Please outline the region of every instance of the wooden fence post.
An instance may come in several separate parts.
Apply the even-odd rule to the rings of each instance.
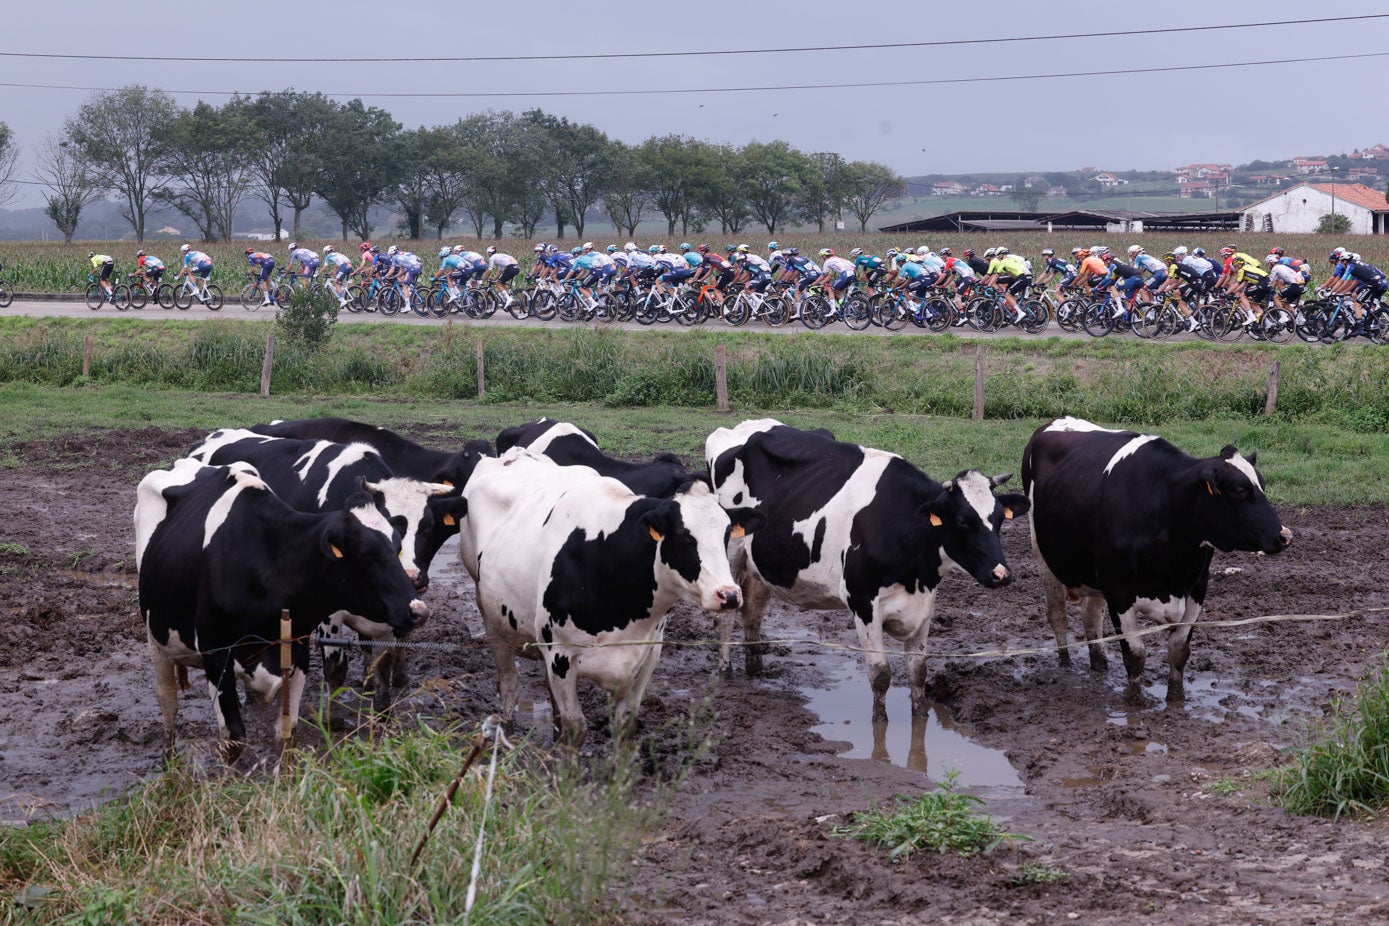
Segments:
[[[281,633],[280,645],[281,653],[281,755],[285,755],[292,747],[292,720],[290,710],[290,674],[292,670],[292,626],[289,609],[283,609],[281,613],[280,629]]]
[[[715,360],[716,384],[716,395],[717,409],[720,413],[729,411],[727,377],[727,354],[725,345],[720,344],[716,346]]]
[[[973,414],[973,420],[980,421],[984,418],[985,397],[984,386],[984,348],[982,344],[978,344],[976,348]]]
[[[94,339],[93,335],[89,334],[85,336],[84,345],[84,352],[82,366],[82,376],[85,378],[90,375],[90,366],[93,349]]]
[[[484,346],[482,340],[480,339],[475,342],[475,348],[477,379],[477,395],[479,399],[484,398],[485,394]]]
[[[1270,417],[1275,414],[1277,401],[1281,368],[1281,360],[1275,360],[1272,365],[1269,376],[1269,384],[1264,414]]]
[[[270,393],[271,376],[273,365],[274,343],[274,334],[268,334],[267,338],[261,377],[261,397],[268,397]]]

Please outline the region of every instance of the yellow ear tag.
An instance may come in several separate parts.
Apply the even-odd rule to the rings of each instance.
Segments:
[[[933,513],[929,517],[929,521],[932,526],[938,527],[943,525],[942,519],[937,514]]]
[[[1008,507],[1004,507],[1003,511],[1005,518],[1010,520],[1014,517],[1013,510]]]
[[[456,520],[453,515],[446,513],[443,517],[443,523],[447,526],[453,526],[457,524]]]
[[[441,480],[441,484],[448,486],[449,488],[453,488],[454,484],[448,480]]]
[[[746,532],[745,528],[739,524],[733,524],[731,530],[731,537],[738,538],[745,536]]]
[[[648,525],[650,535],[653,541],[659,542],[663,539],[663,535],[656,530],[655,528]]]
[[[330,548],[335,558],[341,559],[344,558],[344,555],[340,549],[336,545],[330,544]]]
[[[1208,494],[1213,495],[1218,494],[1209,481],[1205,482],[1208,492]]]

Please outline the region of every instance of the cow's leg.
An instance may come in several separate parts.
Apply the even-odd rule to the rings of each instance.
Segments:
[[[1044,589],[1045,615],[1053,631],[1058,649],[1058,655],[1061,666],[1071,665],[1071,654],[1068,646],[1067,603],[1066,588],[1046,566],[1038,555],[1038,561]]]
[[[546,658],[547,676],[560,735],[560,742],[571,748],[579,748],[586,736],[586,722],[577,693],[578,672],[568,653],[552,652]]]
[[[219,731],[218,752],[228,765],[235,763],[244,748],[245,742],[245,729],[240,713],[240,705],[233,659],[226,651],[205,654],[204,661],[210,694],[213,700],[214,712]]]
[[[1180,620],[1171,632],[1168,643],[1169,681],[1166,700],[1170,703],[1184,701],[1184,669],[1190,654],[1190,640],[1193,630],[1192,624],[1197,620],[1203,605],[1188,598],[1184,601],[1185,606]]]
[[[615,732],[623,736],[629,729],[635,729],[636,718],[647,686],[658,662],[662,647],[659,642],[644,648],[641,660],[634,668],[631,681],[624,694],[615,707],[614,712]]]
[[[926,697],[927,663],[926,656],[928,637],[934,610],[934,594],[926,594],[925,612],[915,632],[903,640],[905,654],[913,717],[923,717],[927,715],[929,707]],[[886,667],[886,654],[882,660]]]
[[[392,677],[397,655],[401,651],[393,648],[368,647],[367,683],[372,696],[373,708],[377,713],[384,713],[390,710],[392,703]]]
[[[519,680],[516,662],[516,656],[511,646],[501,640],[492,640],[492,647],[497,678],[498,689],[502,705],[501,715],[507,724],[513,723],[519,699]]]
[[[406,688],[410,682],[408,660],[408,651],[404,649],[394,649],[392,653],[390,681],[391,687],[397,691]]]
[[[866,623],[855,615],[855,621],[860,647],[864,653],[873,700],[871,719],[875,722],[884,722],[888,719],[885,704],[885,698],[891,682],[891,671],[885,648],[882,621],[875,619]]]
[[[322,647],[324,692],[328,702],[329,726],[334,729],[342,729],[346,722],[341,703],[335,694],[346,687],[349,662],[349,648],[342,646],[331,645]],[[336,613],[319,625],[319,632],[325,639],[340,640],[344,638],[344,628]]]
[[[740,611],[744,630],[745,670],[748,677],[757,677],[763,675],[763,657],[767,648],[765,643],[761,642],[762,635],[761,630],[766,608],[771,595],[771,589],[759,579],[749,575],[744,580],[742,589],[743,601]]]
[[[175,742],[176,722],[178,707],[178,669],[156,642],[152,635],[147,635],[153,670],[156,696],[163,719],[164,731],[164,754],[166,761],[171,756]]]
[[[1130,701],[1141,701],[1141,678],[1145,662],[1146,654],[1142,637],[1137,634],[1137,607],[1132,603],[1120,613],[1111,603],[1108,609],[1116,632],[1123,635],[1120,644],[1127,675],[1126,698]]]
[[[1093,642],[1103,636],[1103,620],[1106,609],[1104,599],[1094,596],[1083,598],[1082,605],[1082,620],[1089,651],[1090,667],[1093,671],[1104,672],[1108,667],[1108,659],[1102,643]]]

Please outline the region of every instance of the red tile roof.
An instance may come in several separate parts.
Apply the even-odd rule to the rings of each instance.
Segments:
[[[1352,203],[1372,211],[1389,211],[1389,204],[1383,191],[1374,189],[1361,184],[1330,184],[1315,183],[1307,185],[1329,195],[1334,195],[1336,199]]]

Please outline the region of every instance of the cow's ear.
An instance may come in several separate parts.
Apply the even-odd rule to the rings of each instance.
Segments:
[[[430,500],[430,508],[436,518],[446,527],[457,527],[460,521],[466,516],[468,509],[468,504],[466,499],[460,496],[449,496],[441,498],[437,497]]]
[[[922,504],[916,511],[916,517],[927,522],[931,527],[941,527],[945,522],[945,517],[948,511],[949,495],[949,489],[945,488],[934,500]]]
[[[1251,467],[1257,465],[1257,451],[1250,453],[1246,458],[1249,463]]]
[[[1210,460],[1206,465],[1202,466],[1200,472],[1201,483],[1199,491],[1211,496],[1217,496],[1221,494],[1220,476],[1224,468],[1222,464]]]
[[[996,497],[1002,507],[1005,519],[1012,519],[1026,514],[1030,508],[1030,502],[1025,495],[1017,493],[1010,493]]]
[[[327,526],[320,537],[319,548],[325,558],[337,560],[344,559],[345,555],[343,549],[347,544],[343,521],[337,520]]]
[[[732,524],[732,537],[740,537],[764,527],[766,523],[766,517],[756,509],[743,507],[726,511]]]
[[[669,503],[663,503],[658,507],[641,515],[639,522],[639,528],[642,534],[649,536],[653,542],[659,542],[669,533],[670,525],[670,518]]]

